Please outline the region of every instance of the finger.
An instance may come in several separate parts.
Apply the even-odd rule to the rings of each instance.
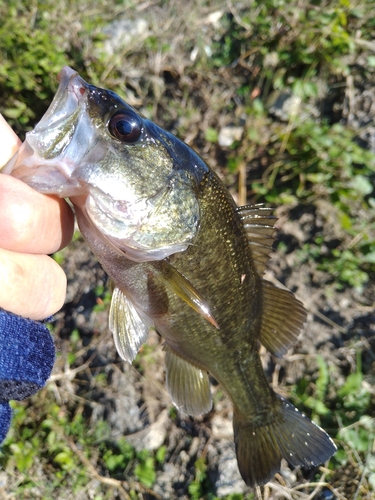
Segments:
[[[0,113],[0,168],[13,156],[20,146],[21,142],[10,126],[7,123]]]
[[[0,175],[0,247],[17,252],[41,254],[50,254],[67,245],[72,237],[74,226],[74,217],[71,209],[65,200],[51,196],[47,196],[37,192],[23,182],[8,175]]]
[[[57,263],[51,258],[45,255],[33,255],[16,253],[0,249],[0,277],[1,281],[0,294],[0,307],[6,310],[25,317],[36,320],[44,319],[50,316],[59,310],[62,306],[64,302],[66,293],[66,277],[63,271]]]

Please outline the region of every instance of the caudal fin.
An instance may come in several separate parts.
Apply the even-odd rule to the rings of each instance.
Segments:
[[[262,426],[255,426],[253,422],[247,422],[243,415],[234,410],[233,424],[237,458],[240,472],[244,480],[249,486],[262,485],[269,481],[279,470],[282,457],[293,467],[300,466],[310,468],[322,464],[332,456],[337,449],[334,443],[328,434],[286,400],[281,397],[281,404],[279,413],[272,423]]]

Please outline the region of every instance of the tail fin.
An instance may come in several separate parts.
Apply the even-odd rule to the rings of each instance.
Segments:
[[[310,468],[321,464],[330,458],[335,452],[337,448],[328,434],[286,400],[281,398],[281,406],[278,415],[272,423],[259,427],[245,420],[243,415],[234,410],[233,424],[237,458],[240,472],[244,480],[249,486],[262,485],[269,481],[279,471],[281,459],[285,458],[292,467],[301,466]]]

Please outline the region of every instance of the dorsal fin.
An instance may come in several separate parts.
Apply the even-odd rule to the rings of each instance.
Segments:
[[[175,406],[181,411],[189,415],[196,416],[209,412],[212,406],[212,402],[209,379],[207,372],[200,369],[180,357],[165,344],[164,349],[166,352],[166,383],[168,391]]]
[[[306,319],[306,311],[302,303],[288,290],[275,287],[273,284],[263,279],[262,284],[263,305],[262,308],[262,320],[260,336],[260,342],[275,356],[280,357],[287,351],[297,338]]]
[[[262,276],[265,270],[269,255],[272,250],[272,246],[274,239],[273,235],[275,231],[274,225],[277,219],[273,214],[273,209],[268,207],[263,206],[263,204],[256,204],[236,208],[242,220],[256,269],[259,275]]]

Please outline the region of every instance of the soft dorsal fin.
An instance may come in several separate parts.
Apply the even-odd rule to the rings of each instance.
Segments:
[[[147,341],[149,329],[149,325],[142,319],[134,306],[121,290],[115,288],[113,292],[109,316],[109,328],[112,332],[117,350],[122,359],[132,363],[142,345]]]
[[[280,357],[287,351],[297,338],[306,319],[306,311],[302,303],[296,299],[292,292],[286,289],[277,288],[271,283],[263,279],[262,284],[263,305],[262,312],[262,321],[260,337],[260,342],[275,356]]]
[[[208,374],[177,355],[165,344],[164,349],[166,352],[166,385],[169,393],[174,404],[180,411],[189,415],[196,416],[206,413],[212,408],[212,401]]]
[[[259,275],[262,276],[265,270],[274,239],[273,235],[275,231],[274,225],[277,219],[273,214],[273,209],[263,206],[263,204],[255,204],[236,208],[242,220],[256,269]]]
[[[161,276],[166,285],[169,287],[193,309],[202,316],[210,323],[218,329],[220,328],[213,316],[207,303],[202,295],[186,277],[181,274],[181,273],[165,260],[160,261],[159,267],[161,271]]]

